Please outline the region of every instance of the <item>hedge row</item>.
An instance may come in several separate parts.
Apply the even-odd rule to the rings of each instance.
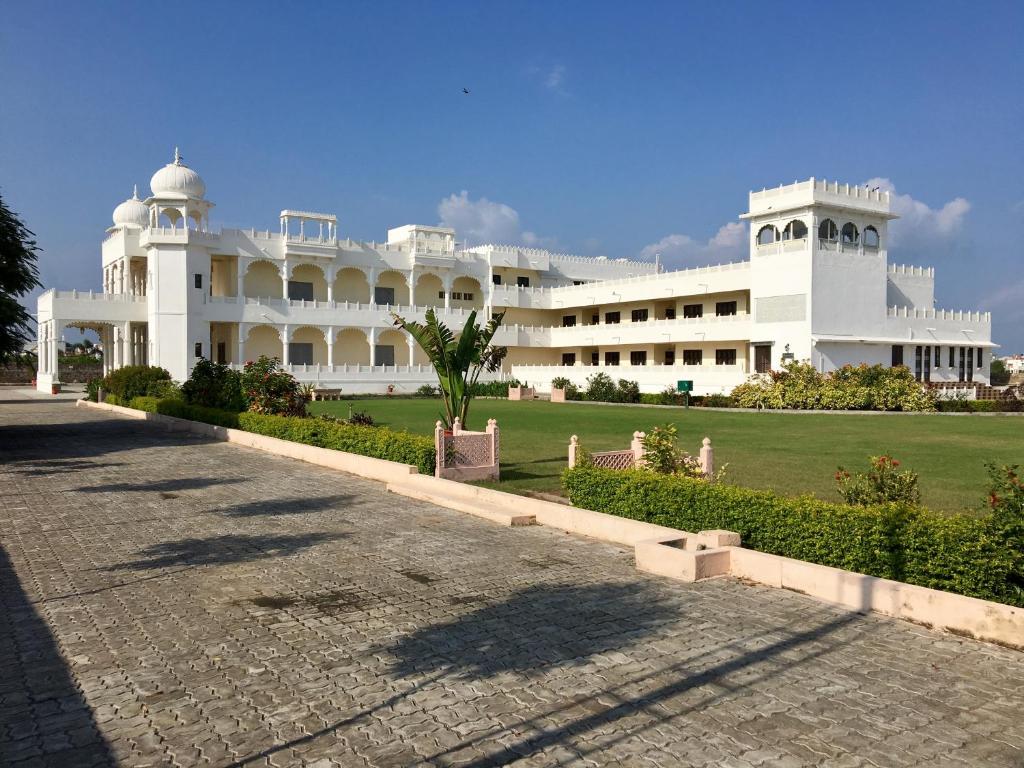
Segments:
[[[962,515],[944,516],[922,508],[891,505],[864,508],[824,502],[811,497],[783,497],[771,492],[714,484],[678,476],[668,477],[638,470],[616,471],[584,467],[567,470],[562,479],[573,505],[691,532],[722,528],[740,533],[744,547],[777,555],[912,584],[1024,607],[1024,595],[1018,587],[1013,545],[989,519]]]
[[[300,443],[413,465],[423,474],[434,474],[436,453],[432,438],[392,430],[384,427],[355,426],[313,418],[275,416],[247,412],[237,413],[187,404],[179,400],[165,400],[149,397],[136,397],[130,403],[130,408],[227,427]]]

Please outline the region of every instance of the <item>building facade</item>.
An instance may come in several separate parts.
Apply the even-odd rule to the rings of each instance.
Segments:
[[[389,230],[384,244],[341,238],[334,214],[282,210],[277,230],[210,229],[205,183],[175,152],[175,160],[153,174],[149,198],[134,196],[117,206],[102,249],[103,292],[49,290],[38,299],[39,388],[46,392],[59,381],[56,347],[67,327],[97,330],[101,338],[105,371],[133,364],[160,365],[183,381],[201,356],[237,367],[263,354],[278,358],[301,381],[352,392],[409,391],[437,379],[409,335],[394,327],[391,312],[420,320],[430,307],[450,326],[461,327],[470,312],[506,314],[494,342],[510,349],[500,376],[512,376],[544,390],[560,376],[582,385],[596,369],[637,382],[651,393],[687,380],[696,394],[727,392],[754,373],[777,369],[788,360],[806,360],[822,371],[859,363],[908,366],[922,382],[988,382],[992,322],[989,313],[934,308],[934,269],[888,264],[889,193],[814,179],[751,193],[744,219],[750,223],[750,257],[748,261],[667,272],[654,263],[573,256],[498,244],[460,248],[454,229],[412,224]]]

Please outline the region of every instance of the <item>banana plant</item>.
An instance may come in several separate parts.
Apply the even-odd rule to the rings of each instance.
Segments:
[[[424,323],[409,321],[392,312],[394,324],[409,333],[427,355],[438,377],[444,409],[443,420],[447,428],[451,428],[456,418],[466,427],[473,388],[483,370],[493,372],[499,370],[508,348],[492,346],[491,342],[504,317],[504,312],[494,315],[490,321],[482,326],[476,323],[476,311],[471,312],[460,334],[456,336],[452,330],[439,321],[432,308],[427,310]]]

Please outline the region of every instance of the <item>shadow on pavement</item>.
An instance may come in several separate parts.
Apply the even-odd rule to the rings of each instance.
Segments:
[[[247,562],[290,555],[320,544],[347,538],[348,534],[338,533],[306,533],[304,534],[256,535],[229,534],[205,538],[192,538],[156,544],[143,550],[139,559],[118,564],[104,569],[108,571],[141,570],[164,568],[182,565],[221,565]]]
[[[246,517],[271,516],[312,513],[347,506],[356,498],[352,494],[337,494],[320,497],[297,497],[278,499],[271,499],[242,503],[221,508],[210,512],[230,517]]]
[[[74,489],[79,492],[90,493],[121,492],[164,492],[200,489],[218,485],[237,484],[245,481],[241,478],[173,478],[173,479],[149,481],[137,483],[114,483],[92,486],[86,486]]]
[[[24,591],[5,550],[0,546],[0,695],[0,717],[0,765],[29,764],[72,766],[114,766],[115,761],[106,741],[99,731],[91,711],[72,678],[46,622],[36,611]]]

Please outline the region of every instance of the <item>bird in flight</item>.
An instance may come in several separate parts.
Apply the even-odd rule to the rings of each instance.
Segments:
[[[464,87],[461,91],[465,94],[469,94],[470,92],[470,90]]]

